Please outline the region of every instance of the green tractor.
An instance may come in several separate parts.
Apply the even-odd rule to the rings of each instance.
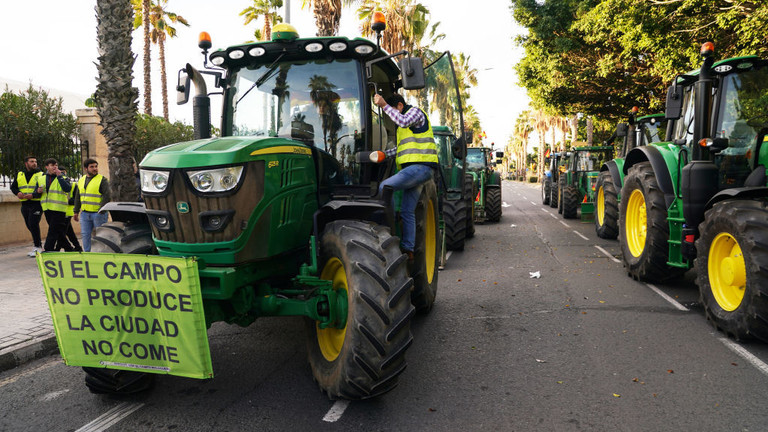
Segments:
[[[494,168],[495,164],[492,162],[493,152],[491,148],[483,147],[469,147],[467,150],[467,170],[472,177],[473,181],[473,190],[472,195],[474,198],[473,222],[497,222],[501,219],[502,209],[501,175]],[[496,157],[499,158],[503,157],[503,152],[496,152]]]
[[[400,251],[391,190],[378,191],[380,182],[395,172],[394,160],[374,164],[370,153],[396,146],[396,126],[371,100],[375,92],[387,97],[400,89],[428,89],[430,99],[447,101],[426,115],[449,114],[454,130],[463,130],[460,100],[449,52],[424,68],[420,59],[404,55],[398,64],[393,59],[406,51],[389,55],[368,39],[337,37],[299,38],[295,29],[284,23],[273,28],[272,40],[234,46],[207,54],[210,42],[201,41],[206,62],[215,66],[200,71],[189,65],[179,73],[179,103],[188,101],[190,86],[194,84],[195,141],[166,146],[148,154],[139,165],[144,203],[111,203],[101,211],[110,211],[113,221],[95,230],[93,252],[157,254],[166,257],[197,257],[206,326],[219,321],[246,326],[265,316],[305,316],[309,364],[317,384],[330,398],[361,399],[378,396],[394,388],[406,366],[405,352],[412,342],[410,322],[414,312],[429,312],[436,298],[440,249],[437,186],[431,179],[423,188],[416,210],[416,248],[413,261]],[[114,368],[85,368],[88,388],[97,393],[128,393],[147,389],[151,380],[148,373]],[[212,77],[223,96],[221,138],[210,138],[209,94],[203,74]],[[463,154],[465,145],[461,139],[452,144]],[[451,84],[429,86],[428,81]]]
[[[445,265],[444,255],[446,250],[454,250],[459,251],[464,249],[465,239],[474,233],[474,224],[472,216],[473,197],[472,192],[472,176],[466,172],[466,148],[447,126],[434,126],[433,130],[438,149],[438,154],[440,162],[440,193],[442,208],[441,224],[443,228],[443,257],[440,264]],[[464,135],[467,142],[471,142],[472,133],[468,133]]]
[[[558,211],[567,219],[577,218],[580,208],[582,221],[589,220],[594,212],[594,204],[596,185],[599,174],[599,168],[612,158],[613,150],[612,146],[581,146],[573,148],[567,153],[564,166],[558,180]]]
[[[637,107],[634,107],[626,123],[620,123],[614,133],[603,145],[608,145],[615,139],[623,139],[618,153],[621,157],[616,157],[606,163],[601,167],[596,187],[595,212],[595,227],[598,237],[606,239],[616,239],[618,235],[619,205],[621,197],[620,192],[623,185],[624,177],[623,167],[625,158],[628,152],[638,146],[643,146],[663,142],[667,131],[666,127],[667,123],[664,113],[637,117]]]
[[[558,208],[558,199],[557,186],[561,172],[560,168],[564,166],[566,153],[564,152],[555,152],[550,155],[546,161],[548,169],[545,171],[545,175],[542,184],[542,204],[547,205],[553,208]]]
[[[676,78],[667,93],[666,118],[675,121],[669,143],[638,147],[628,153],[624,167],[625,177],[620,208],[620,238],[624,264],[631,277],[651,281],[660,281],[680,274],[695,266],[701,301],[707,317],[717,329],[736,339],[757,338],[768,341],[768,275],[763,269],[768,259],[768,179],[766,171],[768,164],[768,109],[768,61],[752,56],[733,58],[714,62],[714,47],[708,42],[702,46],[702,65],[700,69]]]

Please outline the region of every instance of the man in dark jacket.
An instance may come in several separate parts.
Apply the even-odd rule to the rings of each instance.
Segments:
[[[50,158],[45,161],[46,170],[46,174],[33,195],[33,198],[40,198],[43,211],[49,226],[48,232],[44,246],[44,252],[55,251],[57,244],[64,244],[66,241],[67,221],[66,214],[70,192],[72,187],[68,178],[64,177],[58,167],[58,163],[56,159]]]
[[[33,198],[33,194],[38,184],[38,180],[42,178],[44,174],[38,169],[36,157],[30,155],[25,157],[24,161],[25,169],[19,172],[11,185],[10,190],[21,200],[21,212],[27,228],[32,236],[34,246],[31,252],[27,253],[29,257],[35,257],[37,252],[42,252],[42,244],[39,224],[43,214],[40,198]]]

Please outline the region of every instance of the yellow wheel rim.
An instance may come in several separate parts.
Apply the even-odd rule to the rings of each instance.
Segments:
[[[426,259],[427,280],[428,284],[431,284],[434,277],[435,265],[437,254],[436,232],[434,203],[430,199],[426,211],[426,219],[425,223],[426,239],[425,251]]]
[[[631,254],[635,257],[640,257],[644,250],[647,232],[647,212],[646,203],[642,191],[637,189],[632,191],[629,197],[626,213],[626,223],[625,230],[628,248]]]
[[[344,343],[346,332],[346,326],[342,329],[330,327],[323,329],[316,325],[316,331],[318,344],[321,352],[327,361],[334,361],[339,355]],[[333,289],[345,289],[349,294],[347,279],[344,267],[340,259],[333,257],[325,265],[321,273],[321,279],[333,281]]]
[[[602,184],[598,191],[596,203],[597,209],[596,209],[598,225],[602,227],[604,223],[605,213],[605,206],[604,189]]]
[[[736,239],[730,233],[721,233],[716,236],[711,245],[708,256],[708,276],[713,295],[719,306],[726,311],[734,311],[739,307],[744,298],[746,285],[746,266],[742,251]]]

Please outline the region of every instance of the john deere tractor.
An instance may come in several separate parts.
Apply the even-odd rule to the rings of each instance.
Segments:
[[[596,187],[595,212],[594,220],[596,232],[599,237],[607,239],[616,239],[618,235],[619,205],[624,178],[623,167],[625,158],[628,152],[638,146],[651,145],[665,140],[667,123],[663,113],[637,117],[637,107],[633,107],[627,122],[618,124],[615,132],[603,145],[608,145],[616,139],[622,139],[622,144],[616,146],[618,156],[607,162],[601,167]]]
[[[580,208],[582,220],[587,220],[594,214],[594,202],[596,185],[599,174],[599,168],[612,157],[613,148],[609,146],[579,146],[571,149],[567,154],[565,169],[560,175],[558,181],[558,207],[564,218],[568,219],[577,218]]]
[[[558,187],[559,177],[561,172],[560,169],[564,164],[565,152],[556,152],[550,154],[549,158],[546,161],[547,165],[547,169],[545,172],[545,176],[542,182],[542,204],[547,205],[553,208],[558,207]]]
[[[493,153],[491,148],[483,147],[471,147],[467,149],[467,170],[473,178],[473,187],[474,205],[473,216],[474,222],[497,222],[501,219],[502,209],[501,178],[499,173],[493,169],[495,165],[492,161]],[[500,158],[503,157],[503,152],[497,152],[496,157]]]
[[[620,239],[625,266],[632,277],[652,281],[665,280],[695,266],[701,300],[708,319],[719,329],[738,340],[753,337],[768,341],[768,276],[763,269],[768,261],[768,183],[766,169],[768,165],[768,109],[768,61],[752,56],[734,58],[715,62],[713,44],[702,45],[702,64],[700,69],[677,77],[669,88],[667,96],[666,117],[675,121],[669,143],[638,147],[628,153],[624,164],[625,177],[620,208]]]
[[[472,217],[472,206],[473,202],[472,189],[472,177],[466,173],[466,148],[447,126],[433,126],[435,140],[438,145],[438,152],[440,164],[440,181],[438,185],[442,204],[442,219],[444,246],[443,252],[447,250],[463,250],[468,231],[474,232]],[[466,141],[471,141],[471,133],[465,135]]]
[[[167,146],[149,153],[140,164],[141,185],[145,206],[135,203],[112,203],[101,210],[111,212],[113,221],[95,230],[94,251],[120,253],[155,253],[167,257],[197,257],[206,325],[219,321],[246,326],[263,316],[305,316],[309,365],[320,388],[332,398],[357,399],[374,397],[393,389],[406,366],[405,352],[412,342],[410,322],[414,312],[431,310],[437,291],[440,244],[438,236],[438,196],[435,181],[426,182],[416,209],[417,224],[415,257],[411,260],[399,249],[399,226],[390,189],[379,193],[379,183],[395,172],[394,159],[379,163],[370,153],[396,146],[396,126],[371,100],[375,92],[387,97],[398,91],[425,88],[431,100],[452,101],[432,106],[428,116],[441,112],[454,120],[453,130],[463,130],[460,100],[449,52],[424,69],[421,60],[403,52],[388,54],[368,39],[337,37],[300,38],[294,28],[284,23],[273,28],[272,40],[233,46],[206,55],[211,41],[200,41],[207,61],[214,66],[199,70],[188,64],[180,73],[179,100],[184,103],[194,85],[195,141]],[[150,381],[147,374],[119,369],[86,368],[86,383],[93,392],[126,393],[145,389]],[[211,78],[222,97],[221,137],[210,138],[210,99],[205,77]],[[375,22],[372,28],[383,31],[384,22]],[[453,144],[461,154],[464,144],[461,140]],[[434,87],[429,82],[450,83]]]

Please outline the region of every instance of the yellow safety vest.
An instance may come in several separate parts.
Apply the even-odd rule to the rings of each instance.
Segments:
[[[70,217],[74,216],[74,203],[72,200],[75,191],[76,185],[73,184],[71,189],[67,196],[68,205],[65,214],[66,217]],[[70,181],[71,183],[71,178]]]
[[[102,180],[104,177],[100,174],[98,174],[92,178],[87,187],[85,185],[86,175],[80,178],[77,184],[81,202],[81,210],[91,212],[98,212],[101,206],[102,195],[99,191]]]
[[[68,193],[63,190],[58,180],[58,178],[54,179],[47,191],[45,189],[45,177],[43,177],[41,186],[44,190],[41,202],[43,210],[59,211],[66,213],[68,204]]]
[[[409,128],[404,128],[398,127],[397,132],[397,147],[396,164],[399,170],[403,164],[414,163],[438,163],[438,154],[431,125],[425,114],[426,130],[423,132],[415,133]],[[419,108],[411,107],[407,110]]]
[[[33,175],[29,183],[27,183],[25,172],[22,171],[17,174],[17,181],[20,192],[25,194],[29,194],[34,193],[40,182],[40,180],[45,177],[42,172],[38,172]],[[28,201],[41,201],[41,198],[34,198],[30,199],[20,199],[21,202]]]

